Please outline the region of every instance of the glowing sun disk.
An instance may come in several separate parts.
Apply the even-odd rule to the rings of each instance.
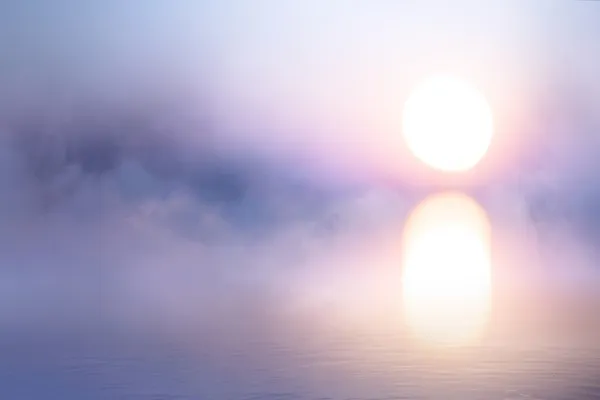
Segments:
[[[491,142],[493,131],[493,120],[491,110],[485,98],[477,89],[458,79],[448,76],[439,75],[430,78],[412,92],[404,106],[403,115],[403,136],[410,151],[419,159],[435,169],[452,172],[466,171],[475,166],[484,156]]]

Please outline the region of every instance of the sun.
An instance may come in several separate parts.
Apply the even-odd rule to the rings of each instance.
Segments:
[[[466,82],[454,77],[445,75],[436,75],[426,80],[411,93],[404,107],[403,114],[403,136],[410,151],[423,162],[433,168],[448,172],[462,172],[473,168],[485,155],[490,145],[493,134],[493,120],[491,108],[482,93]]]

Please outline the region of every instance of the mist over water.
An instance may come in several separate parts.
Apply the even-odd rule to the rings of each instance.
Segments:
[[[2,337],[3,358],[0,364],[3,392],[16,398],[38,397],[48,393],[70,398],[112,398],[123,396],[178,398],[356,398],[476,396],[501,399],[527,395],[542,398],[578,398],[596,393],[595,378],[598,365],[595,270],[592,247],[570,240],[571,234],[544,235],[515,211],[510,215],[481,196],[474,196],[490,223],[491,300],[483,328],[479,325],[477,337],[438,344],[414,335],[414,327],[405,309],[403,285],[405,247],[411,213],[426,198],[381,190],[368,194],[324,197],[318,211],[271,222],[261,235],[249,234],[242,226],[205,212],[193,214],[210,233],[175,230],[177,219],[165,211],[165,203],[188,219],[197,202],[185,197],[161,201],[162,209],[149,202],[135,206],[150,208],[121,217],[124,207],[85,221],[74,221],[66,211],[48,211],[35,219],[35,235],[29,232],[27,245],[15,246],[17,235],[7,238],[4,253],[16,266],[3,272]],[[451,333],[472,326],[473,313],[448,301],[466,294],[453,291],[451,281],[447,299],[432,297],[429,306],[454,309],[455,319],[433,320]],[[460,230],[461,212],[451,212],[450,218]],[[453,254],[430,245],[432,255]],[[428,221],[444,230],[444,218]],[[473,229],[466,211],[466,232]],[[55,237],[59,226],[66,237]],[[35,378],[37,386],[27,384]]]
[[[237,1],[188,3],[146,2],[3,2],[0,12],[0,399],[105,399],[128,398],[270,399],[513,398],[576,399],[597,397],[599,273],[597,258],[596,115],[589,111],[600,91],[592,84],[600,57],[585,32],[597,26],[591,11],[520,7],[474,7],[470,14],[490,23],[452,13],[447,17],[427,7],[344,4],[309,1],[285,5],[270,0],[254,6]],[[451,182],[478,204],[489,223],[489,256],[468,258],[491,273],[485,284],[469,286],[479,298],[465,309],[435,296],[407,307],[404,279],[410,213],[429,196],[447,188],[412,164],[399,138],[399,106],[412,78],[420,76],[430,62],[468,72],[489,96],[503,131],[480,172]],[[441,347],[414,334],[415,323],[431,305],[445,317],[434,321],[436,333],[477,325],[477,336]],[[390,16],[403,14],[415,21],[435,19],[455,34],[426,33],[419,23],[401,23]],[[443,61],[451,45],[474,50],[468,66]],[[427,241],[417,256],[456,255]],[[471,40],[489,32],[490,44]],[[426,281],[418,293],[431,295]],[[450,284],[449,294],[466,294]]]

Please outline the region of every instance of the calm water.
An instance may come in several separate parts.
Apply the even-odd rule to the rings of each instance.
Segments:
[[[288,326],[272,327],[261,332],[254,328],[240,329],[233,333],[227,328],[181,333],[177,341],[131,333],[78,331],[11,335],[3,335],[1,350],[0,377],[2,398],[15,399],[401,399],[405,398],[460,399],[497,399],[520,398],[561,399],[600,399],[600,349],[592,344],[537,342],[533,340],[492,341],[458,348],[433,349],[411,345],[403,335],[368,332],[341,332],[332,327],[325,331],[292,329]]]
[[[45,317],[2,324],[0,340],[0,399],[206,399],[210,400],[357,399],[600,399],[600,339],[597,287],[585,267],[572,267],[566,274],[564,264],[594,262],[581,247],[566,244],[565,238],[537,238],[535,243],[513,228],[505,229],[498,225],[494,232],[489,311],[478,335],[461,342],[439,344],[422,339],[407,320],[400,294],[398,240],[377,238],[373,247],[353,259],[355,268],[339,265],[325,274],[308,273],[293,278],[305,282],[294,303],[278,296],[257,301],[255,296],[232,295],[227,307],[218,307],[219,299],[204,298],[202,308],[179,317],[148,310],[155,318],[134,318],[135,313],[122,313],[119,319],[114,309],[90,306],[79,308],[74,317],[64,317],[68,312],[55,305],[48,308]],[[456,323],[461,319],[461,310],[454,309]],[[470,282],[479,290],[483,287],[475,280]],[[327,260],[333,266],[341,259]]]

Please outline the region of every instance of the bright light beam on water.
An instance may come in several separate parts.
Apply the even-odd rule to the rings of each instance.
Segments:
[[[402,281],[404,316],[407,324],[418,338],[431,343],[452,344],[466,344],[477,338],[485,326],[490,313],[491,297],[491,271],[490,226],[486,214],[477,203],[465,195],[458,193],[446,193],[428,197],[411,214],[406,225],[403,238],[403,274]]]

